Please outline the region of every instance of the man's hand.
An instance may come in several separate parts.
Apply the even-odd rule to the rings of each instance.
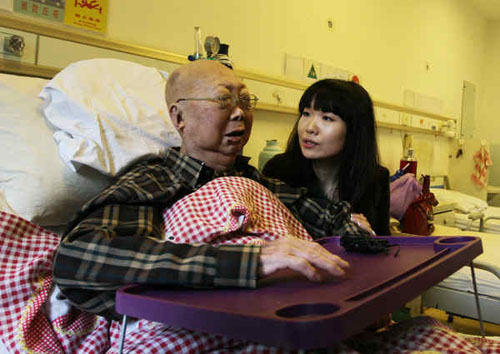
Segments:
[[[333,276],[340,276],[344,275],[344,269],[349,268],[349,263],[328,251],[323,247],[317,243],[300,239],[293,237],[287,237],[268,242],[262,246],[260,258],[260,277],[271,275],[278,270],[287,268],[298,272],[302,274],[312,281],[322,281]]]

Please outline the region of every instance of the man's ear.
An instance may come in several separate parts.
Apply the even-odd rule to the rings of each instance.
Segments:
[[[183,113],[179,106],[176,104],[174,104],[170,106],[169,110],[169,114],[171,119],[174,126],[181,136],[182,136],[185,125],[185,121],[183,117]]]

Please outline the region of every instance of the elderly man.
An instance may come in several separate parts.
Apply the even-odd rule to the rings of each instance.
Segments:
[[[211,61],[198,61],[182,67],[173,72],[167,83],[166,98],[171,119],[184,140],[180,149],[170,149],[160,156],[143,160],[134,164],[111,186],[84,206],[62,241],[55,256],[53,276],[61,291],[79,308],[111,318],[118,318],[114,310],[116,290],[122,285],[132,283],[174,285],[197,287],[217,287],[221,286],[256,287],[258,279],[271,274],[280,269],[289,268],[301,273],[313,281],[320,281],[327,277],[341,276],[348,265],[344,260],[330,253],[316,243],[288,237],[268,242],[263,245],[234,245],[180,244],[158,241],[162,235],[162,212],[182,197],[193,192],[212,179],[223,176],[242,176],[261,182],[278,196],[315,237],[337,234],[360,234],[360,229],[349,221],[346,204],[324,205],[304,195],[304,191],[290,188],[278,181],[265,179],[248,163],[248,159],[239,155],[250,136],[256,97],[250,94],[244,83],[229,69],[219,63]]]

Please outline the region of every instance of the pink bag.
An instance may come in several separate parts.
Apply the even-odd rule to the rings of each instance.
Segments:
[[[418,182],[416,178],[413,174],[405,174],[390,184],[390,216],[397,219],[397,220],[401,220],[405,214],[406,211],[411,203],[418,198],[422,191],[422,186]]]

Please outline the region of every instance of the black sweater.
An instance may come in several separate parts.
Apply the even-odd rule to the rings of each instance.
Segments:
[[[390,235],[389,224],[389,210],[390,202],[389,179],[389,171],[385,168],[379,165],[375,173],[375,177],[373,183],[364,194],[359,202],[352,206],[354,213],[362,213],[367,218],[377,235]],[[292,186],[297,187],[307,187],[312,194],[316,194],[321,197],[327,198],[321,190],[319,181],[315,175],[312,169],[305,169],[297,166],[293,166],[291,159],[284,154],[279,154],[269,160],[262,171],[264,175],[273,178],[279,179]]]

